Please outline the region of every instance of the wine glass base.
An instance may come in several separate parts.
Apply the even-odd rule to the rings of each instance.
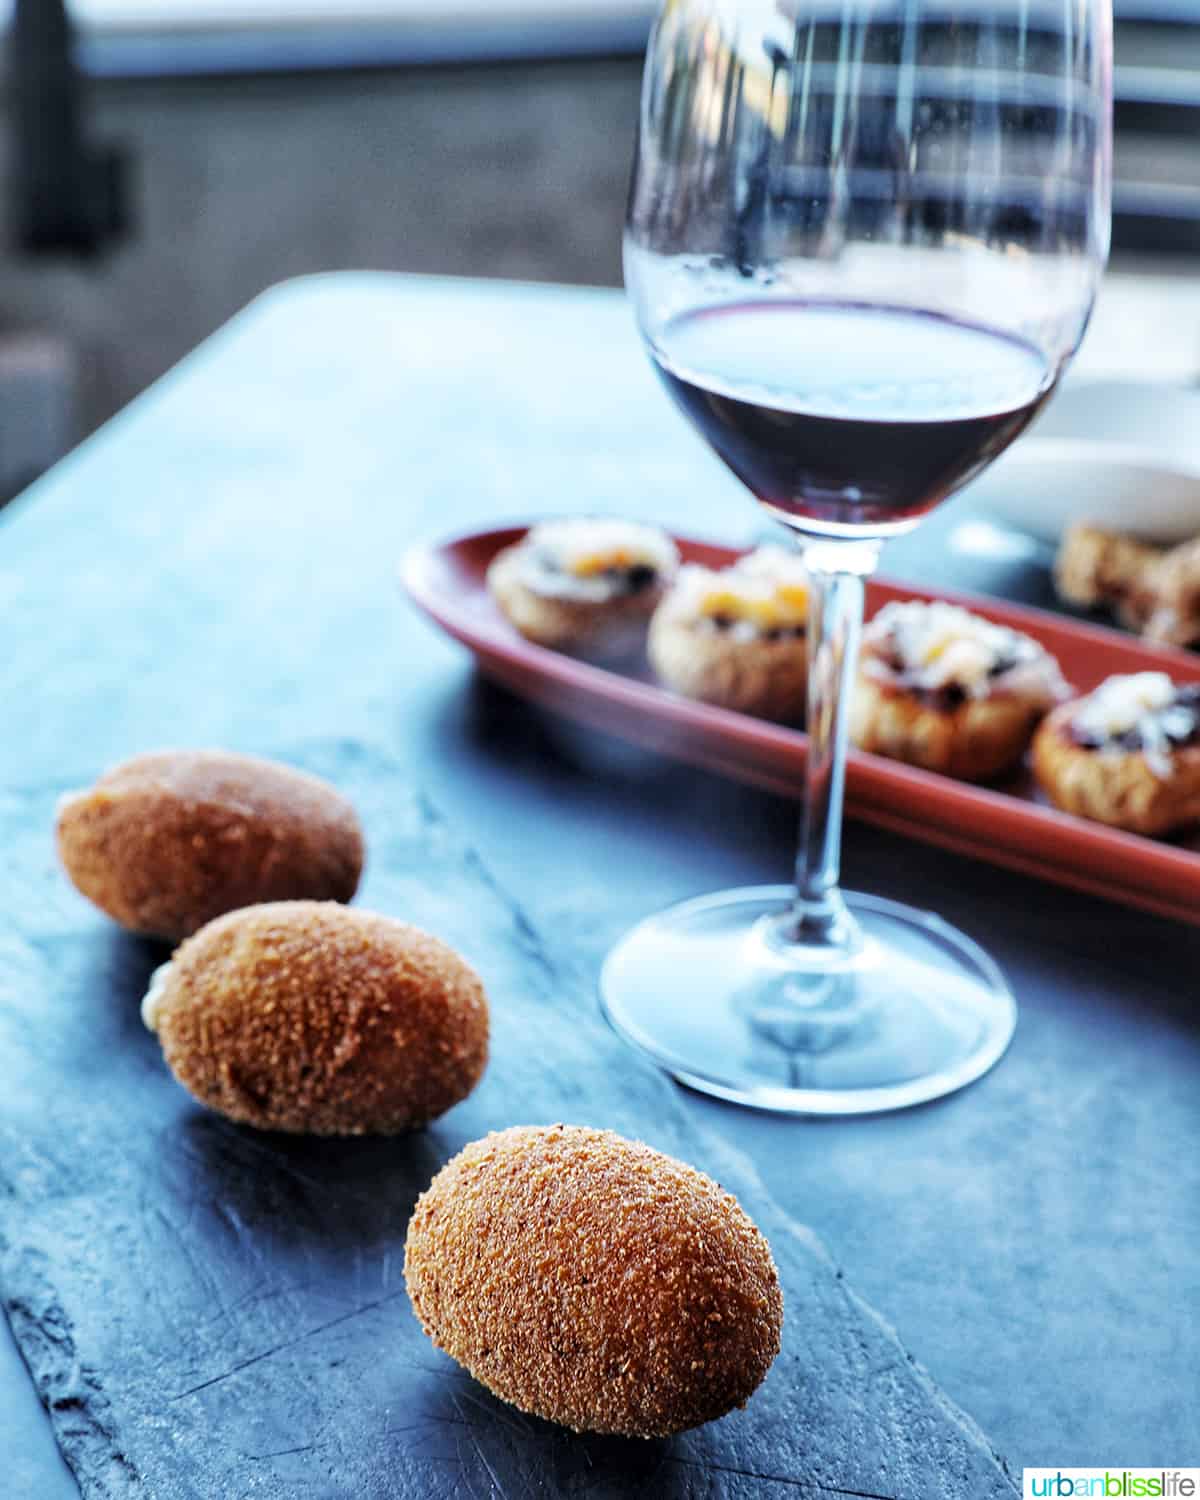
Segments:
[[[874,897],[847,893],[844,900],[862,930],[863,943],[831,967],[815,964],[770,940],[775,923],[794,895],[790,886],[740,888],[682,903],[640,923],[613,948],[602,969],[602,1008],[616,1031],[687,1085],[714,1096],[769,1111],[819,1115],[850,1115],[901,1108],[939,1098],[977,1079],[1002,1056],[1013,1033],[1017,1008],[996,964],[974,942],[932,914]]]

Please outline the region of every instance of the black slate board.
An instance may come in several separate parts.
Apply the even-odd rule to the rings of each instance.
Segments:
[[[464,950],[484,975],[493,1002],[493,1061],[477,1093],[428,1132],[398,1141],[308,1142],[241,1130],[198,1108],[170,1077],[137,1011],[147,978],[163,951],[118,933],[78,898],[55,868],[49,834],[58,786],[3,796],[5,859],[0,878],[0,1037],[6,1085],[0,1104],[0,1285],[14,1331],[85,1497],[438,1497],[458,1495],[870,1496],[899,1500],[981,1500],[1017,1493],[1012,1479],[981,1433],[911,1360],[887,1326],[848,1287],[818,1242],[768,1199],[750,1165],[691,1124],[672,1085],[615,1039],[598,1016],[590,975],[534,927],[459,836],[387,758],[350,743],[283,756],[333,779],[356,801],[370,834],[370,867],[360,903],[417,922]],[[576,1437],[499,1404],[424,1339],[403,1291],[403,1238],[412,1204],[444,1159],[490,1128],[559,1120],[609,1126],[692,1161],[733,1190],[771,1239],[787,1297],[784,1351],[746,1411],[667,1443]]]

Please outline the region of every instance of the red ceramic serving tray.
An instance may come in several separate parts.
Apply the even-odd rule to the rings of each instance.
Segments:
[[[467,535],[410,552],[402,565],[402,582],[417,605],[474,654],[482,671],[520,695],[591,727],[699,766],[794,798],[802,794],[807,739],[803,732],[678,697],[650,681],[602,668],[525,641],[499,614],[486,589],[486,569],[497,552],[522,537],[523,527]],[[982,788],[869,754],[851,752],[846,780],[850,815],[940,847],[1200,926],[1200,835],[1167,842],[1125,833],[1057,811],[1040,799],[1027,772]],[[1200,658],[1175,650],[1149,646],[1127,635],[990,598],[947,591],[930,591],[873,580],[867,588],[867,617],[893,599],[946,599],[1036,638],[1057,657],[1068,680],[1082,693],[1114,674],[1166,669],[1179,681],[1200,681]],[[739,555],[730,548],[677,538],[683,559],[723,568]]]

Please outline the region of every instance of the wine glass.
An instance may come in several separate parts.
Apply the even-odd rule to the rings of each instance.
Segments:
[[[854,684],[866,581],[885,539],[903,532],[1006,449],[1042,407],[1082,338],[1108,251],[1111,163],[1111,14],[1106,0],[666,0],[651,38],[625,243],[626,281],[649,353],[670,394],[732,471],[799,543],[810,575],[808,746],[805,801],[795,887],[744,888],[689,901],[639,924],[607,957],[600,989],[615,1027],[686,1083],[721,1097],[774,1110],[842,1115],[903,1106],[940,1096],[980,1076],[1004,1053],[1015,1023],[1015,1004],[1000,971],[977,944],[935,916],[888,900],[841,892],[838,882],[848,703]]]

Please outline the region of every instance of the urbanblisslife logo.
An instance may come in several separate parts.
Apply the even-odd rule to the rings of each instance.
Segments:
[[[1024,1470],[1024,1498],[1078,1500],[1082,1497],[1103,1497],[1107,1500],[1139,1500],[1143,1497],[1159,1497],[1163,1500],[1200,1498],[1200,1469],[1139,1469],[1119,1468],[1089,1469],[1028,1469]]]

